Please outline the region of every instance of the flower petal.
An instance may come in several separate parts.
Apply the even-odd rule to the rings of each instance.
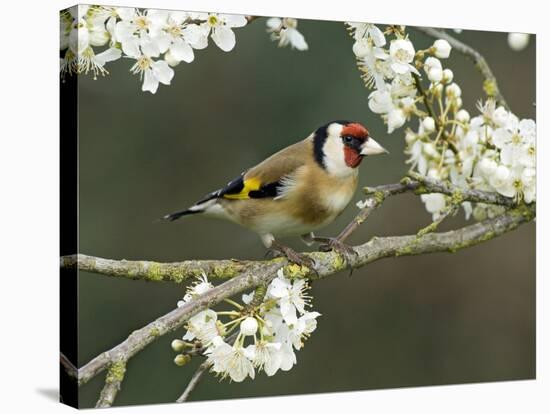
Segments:
[[[226,52],[231,51],[234,47],[236,43],[235,35],[232,30],[228,27],[221,26],[223,27],[217,27],[213,29],[212,38],[218,47],[222,50]]]
[[[151,37],[146,35],[142,35],[140,41],[141,49],[146,56],[153,57],[158,57],[160,54],[160,50],[159,46],[156,41],[154,41]]]
[[[209,26],[204,24],[198,25],[193,24],[186,27],[183,32],[183,35],[186,41],[195,49],[205,49],[208,45],[208,36],[210,32]]]
[[[384,35],[382,31],[376,26],[375,25],[371,25],[369,29],[369,33],[372,38],[374,42],[375,46],[380,47],[384,46],[386,44],[386,40]]]
[[[152,70],[154,74],[158,81],[168,86],[174,75],[174,70],[163,60],[152,63]]]
[[[135,16],[136,12],[135,8],[127,7],[117,7],[115,10],[118,16],[123,20],[130,20]]]
[[[144,78],[142,87],[142,91],[148,91],[154,94],[155,94],[158,88],[159,81],[158,80],[153,73],[154,72],[150,69],[146,69],[144,73]]]
[[[287,36],[289,37],[291,45],[298,50],[303,51],[307,50],[308,49],[308,45],[304,37],[298,30],[294,29],[288,29],[288,32]]]
[[[248,22],[245,16],[241,15],[225,14],[223,14],[219,16],[225,23],[228,27],[241,27],[246,26]]]
[[[171,55],[176,59],[180,61],[184,61],[188,63],[192,62],[194,59],[194,54],[193,50],[189,44],[182,39],[179,38],[175,40],[170,48]]]
[[[276,17],[272,17],[267,20],[266,24],[268,28],[268,29],[275,30],[279,29],[281,27],[282,21],[280,18]]]
[[[116,48],[110,48],[96,55],[95,58],[96,62],[100,64],[102,66],[107,62],[113,61],[118,59],[121,57],[122,53],[120,49]]]

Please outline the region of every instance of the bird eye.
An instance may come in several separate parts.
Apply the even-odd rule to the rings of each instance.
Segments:
[[[344,136],[343,139],[344,143],[347,144],[351,144],[354,140],[355,139],[351,136]]]

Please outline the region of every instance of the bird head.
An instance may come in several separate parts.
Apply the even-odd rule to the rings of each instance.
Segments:
[[[349,121],[334,121],[317,129],[314,134],[314,154],[317,161],[320,165],[330,173],[339,176],[345,176],[351,174],[359,165],[365,156],[387,153],[389,152],[375,141],[369,134],[368,130],[360,123]]]

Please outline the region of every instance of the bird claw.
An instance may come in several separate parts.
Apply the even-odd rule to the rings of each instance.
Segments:
[[[283,245],[278,244],[272,246],[265,255],[271,255],[274,257],[284,257],[290,262],[296,264],[300,266],[304,266],[310,269],[314,273],[318,276],[318,272],[315,268],[316,263],[315,260],[308,256],[299,253],[295,251],[291,248]]]
[[[358,255],[354,248],[340,241],[336,238],[329,238],[326,242],[320,245],[320,250],[326,252],[333,251],[341,256],[344,260],[346,265],[350,270],[349,276],[351,276],[353,272],[353,268],[352,263],[354,262]]]

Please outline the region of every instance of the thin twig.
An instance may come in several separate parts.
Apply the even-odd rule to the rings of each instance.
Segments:
[[[190,394],[195,388],[200,381],[202,377],[207,371],[212,364],[208,359],[201,364],[195,372],[192,377],[181,396],[175,402],[179,403],[185,402],[188,398]]]
[[[208,368],[212,365],[210,361],[206,360],[197,368],[186,388],[180,397],[175,401],[179,403],[183,402],[187,400],[191,392],[195,389],[197,385]],[[225,339],[226,342],[233,345],[239,333],[240,332],[236,332],[231,335]],[[195,351],[193,351],[187,354],[191,355],[192,353],[197,354],[203,354],[207,347],[203,347]],[[258,289],[262,290],[261,287],[258,287],[255,292],[255,297]],[[262,300],[265,295],[265,291],[262,295]]]
[[[485,79],[483,86],[488,96],[493,97],[503,106],[508,109],[509,109],[508,105],[498,86],[496,78],[482,54],[472,47],[457,39],[445,31],[429,27],[416,27],[416,29],[436,39],[443,39],[449,42],[452,47],[472,60]]]
[[[438,217],[431,223],[427,226],[421,229],[417,233],[417,237],[420,237],[428,233],[434,232],[445,219],[456,212],[459,208],[459,204],[455,204],[453,203],[440,213]]]
[[[424,104],[429,116],[434,120],[437,130],[441,130],[441,125],[438,117],[434,113],[429,101],[428,97],[426,93],[422,87],[420,76],[412,72],[412,75],[414,80],[415,86],[418,92],[422,97]]]
[[[400,183],[390,184],[373,187],[365,187],[364,190],[367,195],[366,206],[362,208],[355,218],[347,225],[337,237],[338,240],[342,242],[350,236],[370,215],[374,210],[380,206],[387,197],[410,191],[413,191],[418,194],[440,193],[453,197],[455,203],[459,203],[463,201],[478,202],[498,205],[510,208],[516,207],[515,201],[511,198],[505,197],[497,193],[471,189],[467,189],[448,183],[428,178],[415,173],[410,173],[408,177],[404,178]]]

